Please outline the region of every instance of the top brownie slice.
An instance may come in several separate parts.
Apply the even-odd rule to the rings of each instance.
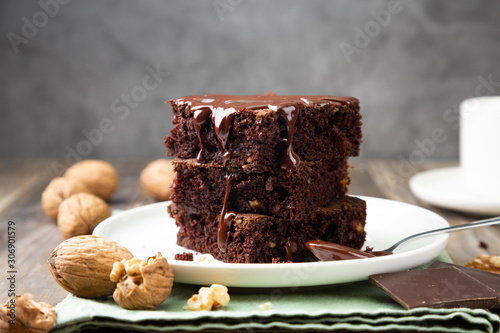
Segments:
[[[173,122],[175,126],[165,140],[168,155],[183,158],[197,158],[198,162],[216,162],[235,172],[258,172],[275,171],[279,169],[290,169],[301,160],[308,161],[317,161],[325,159],[339,159],[358,155],[362,136],[361,129],[361,116],[359,112],[359,101],[352,97],[316,96],[282,96],[271,94],[240,96],[211,94],[202,96],[189,96],[168,101],[173,109]]]

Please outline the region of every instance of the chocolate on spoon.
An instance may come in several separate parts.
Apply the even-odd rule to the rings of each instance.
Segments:
[[[306,246],[316,257],[322,261],[348,260],[353,259],[357,259],[377,257],[369,251],[363,251],[359,250],[349,247],[338,244],[328,242],[320,240],[311,240],[306,242]]]
[[[463,230],[486,226],[500,224],[500,216],[461,225],[448,227],[426,231],[409,236],[401,240],[385,250],[379,251],[367,250],[363,251],[341,245],[320,240],[311,240],[306,242],[306,246],[319,260],[324,261],[344,260],[369,258],[393,254],[395,249],[404,243],[421,238],[443,233]]]

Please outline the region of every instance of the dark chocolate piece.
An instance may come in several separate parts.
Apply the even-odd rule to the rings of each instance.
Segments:
[[[446,267],[442,268],[433,268],[398,272],[374,275],[370,276],[370,281],[380,288],[401,305],[407,309],[420,307],[441,308],[456,308],[460,307],[492,309],[497,306],[499,297],[497,292],[474,278],[463,272],[455,267]]]
[[[435,261],[428,267],[431,268],[454,267],[469,275],[497,292],[500,297],[500,275],[493,273],[473,268],[464,266],[447,263],[440,261]],[[500,306],[500,298],[499,300],[499,308]]]

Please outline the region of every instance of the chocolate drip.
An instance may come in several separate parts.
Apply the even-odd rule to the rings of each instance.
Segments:
[[[285,243],[286,261],[289,262],[293,262],[291,245],[290,238],[288,238],[286,243]]]
[[[231,150],[226,150],[223,155],[223,167],[225,167],[227,163],[228,160],[230,159],[232,152]]]
[[[371,258],[374,257],[388,255],[392,254],[392,252],[382,251],[363,251],[359,250],[349,247],[338,244],[328,242],[320,240],[311,240],[306,242],[306,246],[316,257],[322,261],[348,260],[353,259]]]
[[[228,212],[227,210],[229,202],[229,195],[231,190],[233,175],[231,174],[226,177],[227,184],[224,198],[223,207],[220,218],[218,229],[218,247],[221,252],[225,253],[227,246],[229,235],[231,228],[233,218],[236,214],[233,212]]]
[[[282,159],[280,163],[281,168],[287,171],[291,169],[300,163],[300,160],[296,153],[293,150],[293,137],[295,130],[295,125],[300,111],[303,107],[303,104],[299,103],[293,103],[286,105],[281,105],[277,111],[285,118],[287,130],[286,148],[286,152]]]
[[[212,119],[217,137],[222,147],[226,150],[227,143],[231,128],[232,121],[233,117],[237,110],[231,107],[229,108],[219,107],[216,108],[212,108]]]
[[[211,119],[214,126],[215,132],[218,140],[225,151],[223,155],[223,163],[224,167],[231,155],[230,151],[226,150],[227,143],[231,129],[232,120],[236,111],[234,108],[214,107],[210,105],[199,106],[193,107],[194,128],[198,137],[200,145],[200,150],[197,157],[197,162],[201,163],[204,162],[203,154],[204,150],[204,146],[201,137],[201,127],[207,123]]]
[[[194,111],[193,120],[194,118],[194,128],[198,137],[200,146],[200,150],[197,157],[196,161],[200,163],[204,162],[203,154],[204,150],[204,146],[202,142],[201,135],[201,127],[207,123],[210,119],[211,118],[212,110],[208,107],[200,107],[195,110]]]

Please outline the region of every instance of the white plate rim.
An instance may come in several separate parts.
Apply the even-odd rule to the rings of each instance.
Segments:
[[[208,278],[204,279],[199,276],[208,276],[216,270],[229,271],[234,275],[227,280],[223,277],[212,283],[221,283],[228,286],[249,288],[256,287],[302,287],[326,285],[353,282],[367,279],[368,275],[412,268],[428,262],[438,256],[446,246],[448,239],[448,234],[442,234],[437,236],[432,236],[433,241],[424,247],[388,256],[357,260],[347,260],[332,262],[316,262],[276,264],[264,263],[241,264],[216,262],[212,263],[197,263],[175,260],[169,262],[173,268],[176,282],[196,284],[209,284]],[[327,282],[321,279],[314,279],[313,275],[307,279],[299,281],[294,280],[287,283],[272,281],[247,281],[245,275],[251,273],[262,271],[268,276],[277,276],[284,272],[293,272],[310,271],[311,267],[319,268],[323,271],[335,271],[362,266],[367,266],[367,262],[371,268],[363,274],[343,279],[333,279]],[[118,222],[126,214],[140,214],[145,211],[156,209],[161,206],[167,216],[166,209],[168,202],[160,202],[152,204],[134,208],[111,217],[100,223],[94,230],[93,234],[114,239],[103,232],[107,225]],[[368,202],[384,202],[419,210],[434,217],[439,223],[438,227],[444,227],[449,226],[446,220],[437,214],[424,208],[410,204],[387,199],[363,196],[355,196]],[[185,274],[196,274],[198,277],[186,277]],[[398,264],[394,266],[395,258],[399,259]]]

